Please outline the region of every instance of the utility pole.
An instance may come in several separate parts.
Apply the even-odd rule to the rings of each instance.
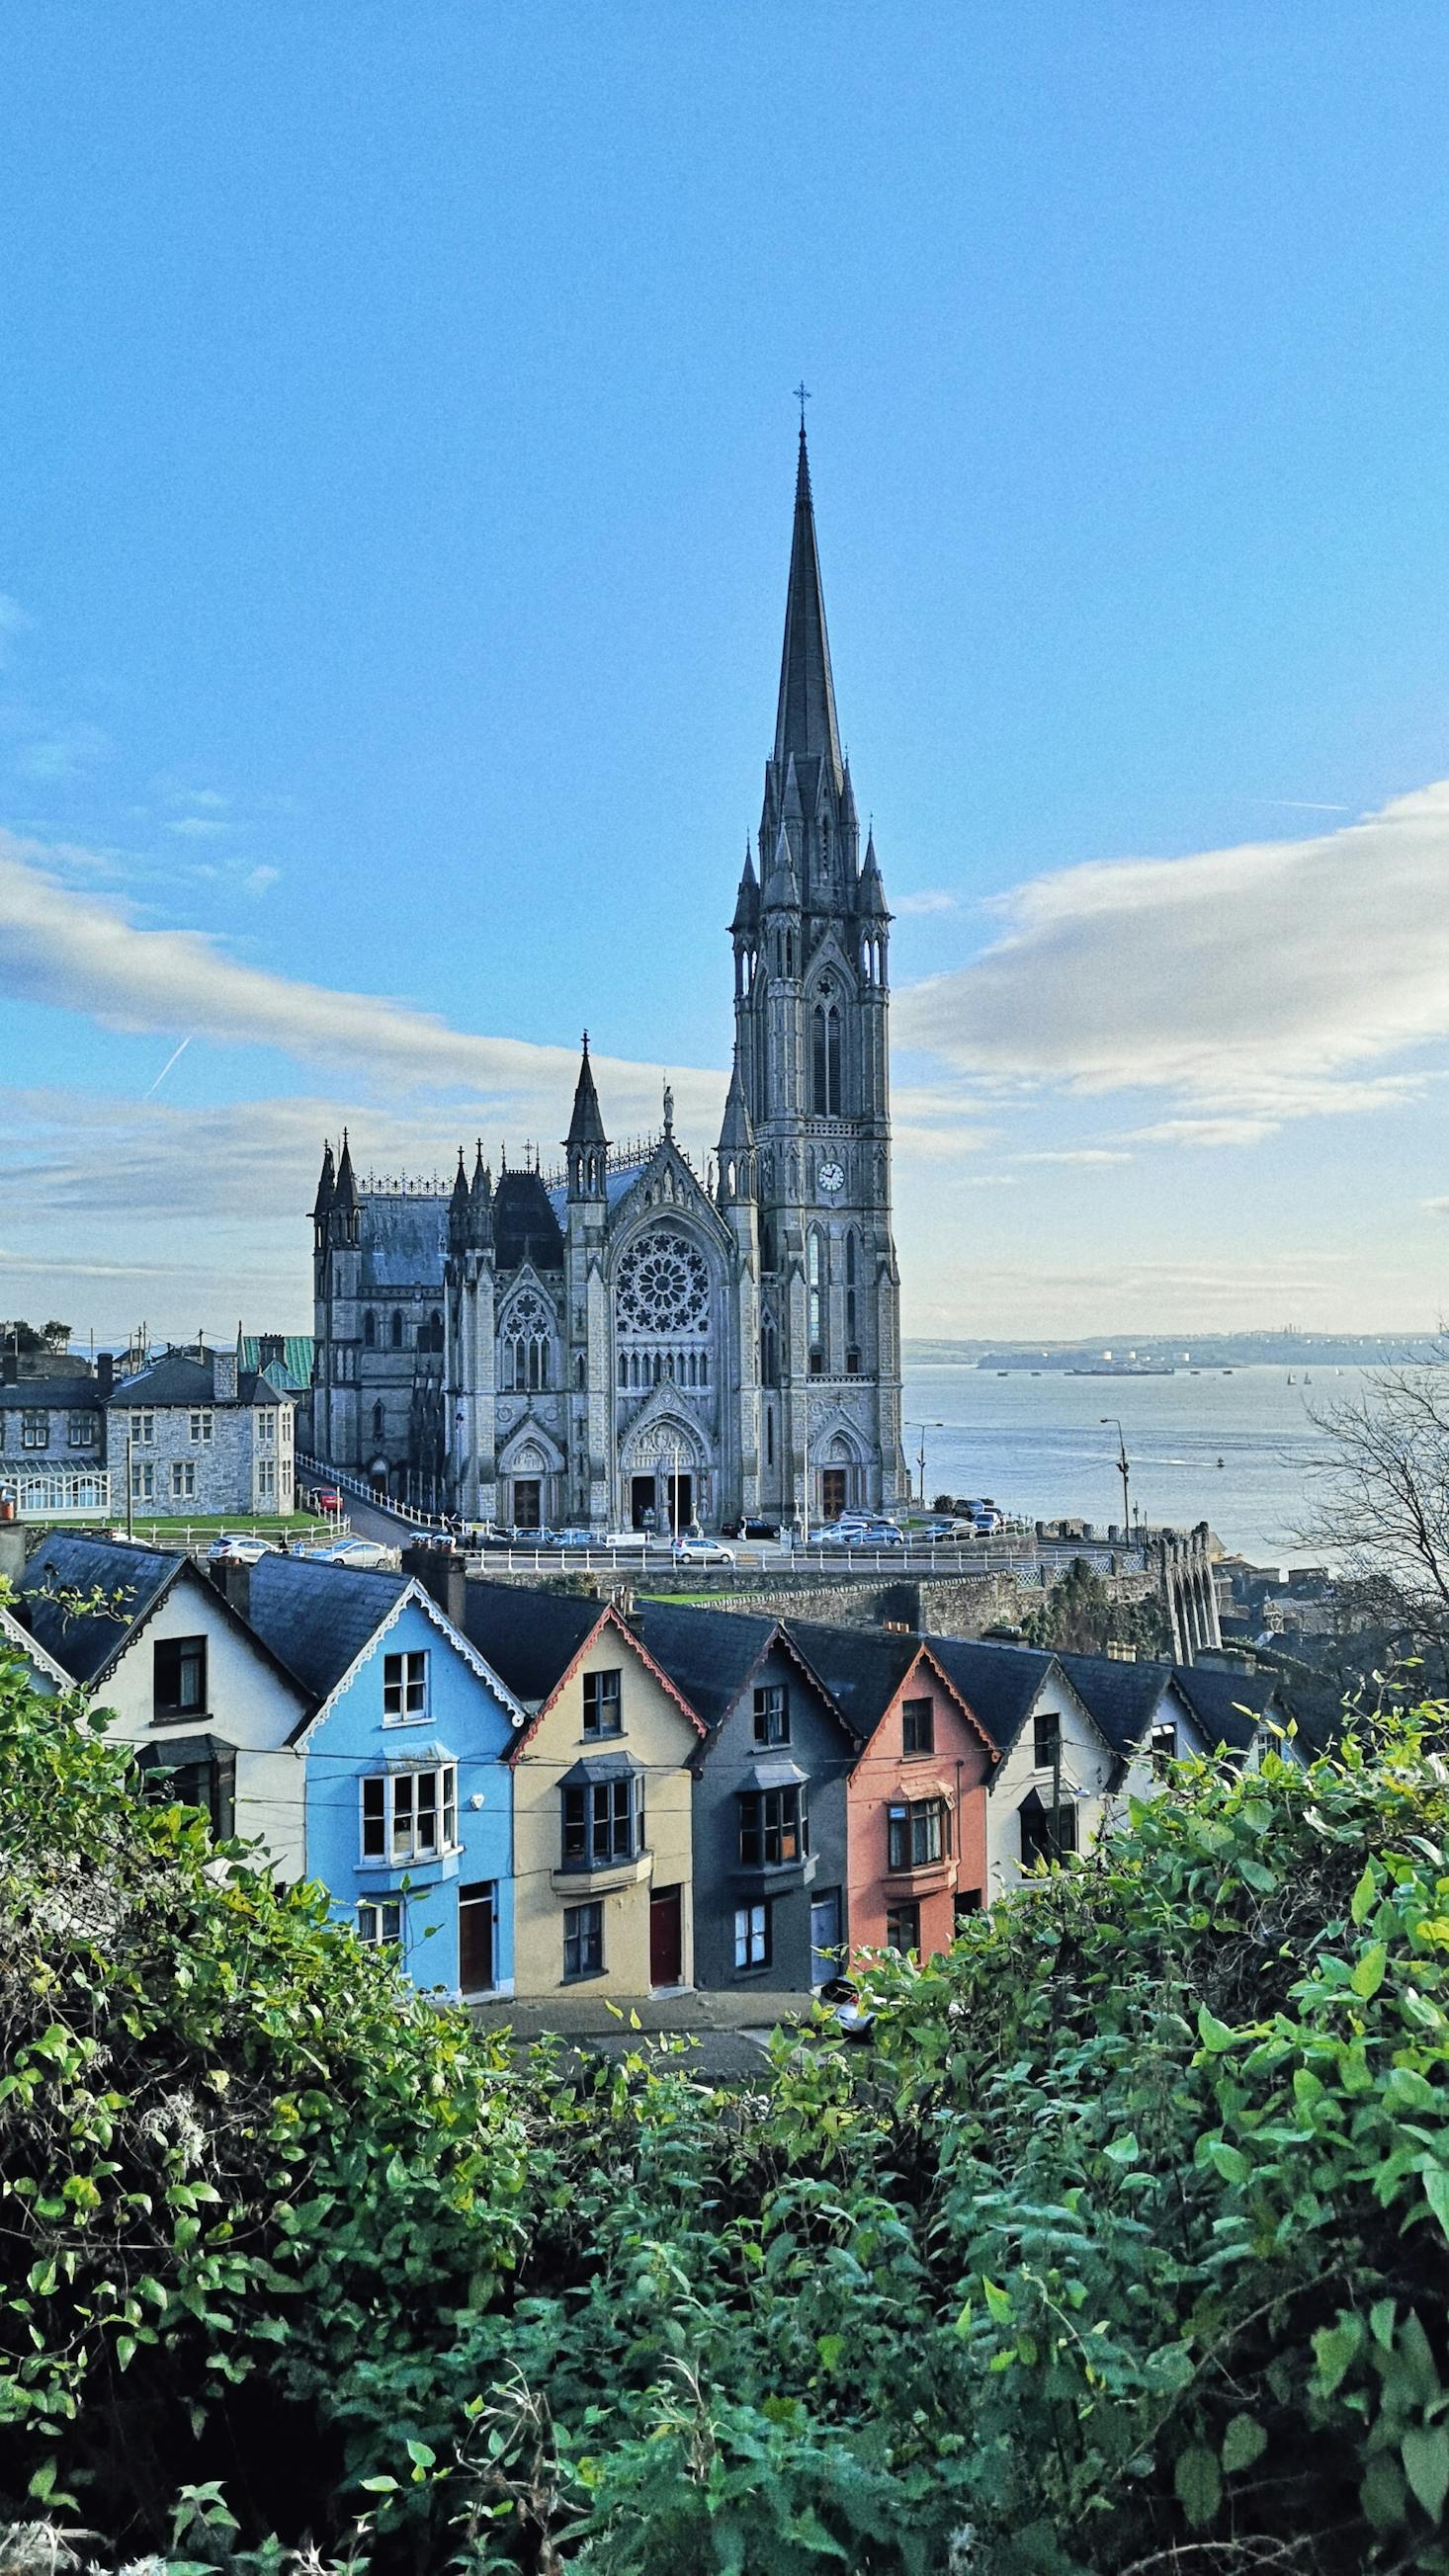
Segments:
[[[1132,1525],[1129,1498],[1129,1463],[1125,1447],[1125,1436],[1120,1418],[1113,1416],[1105,1416],[1100,1418],[1103,1425],[1113,1425],[1118,1429],[1119,1437],[1118,1471],[1122,1479],[1123,1495],[1123,1518],[1124,1536],[1130,1539]]]
[[[126,1531],[128,1543],[133,1539],[133,1436],[129,1428],[126,1435]]]

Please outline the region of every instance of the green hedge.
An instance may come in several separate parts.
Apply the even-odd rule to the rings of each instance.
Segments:
[[[326,1920],[317,1892],[278,1893],[184,1810],[142,1807],[125,1756],[8,1671],[0,1693],[0,2518],[90,2525],[111,2550],[244,2570],[607,2569],[623,2576],[845,2568],[886,2576],[1234,2576],[1238,2569],[1449,2571],[1449,2288],[1445,1961],[1449,1953],[1449,1792],[1435,1709],[1307,1769],[1275,1757],[1246,1781],[1193,1765],[1092,1860],[1045,1875],[924,1969],[880,1961],[876,2044],[781,2036],[757,2094],[709,2095],[663,2043],[583,2068],[547,2046],[519,2056],[418,1999]]]

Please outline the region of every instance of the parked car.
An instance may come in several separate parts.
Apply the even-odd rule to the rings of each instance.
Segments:
[[[815,2000],[835,2022],[843,2037],[853,2042],[863,2042],[871,2036],[875,2020],[874,2012],[861,2004],[857,1986],[850,1977],[837,1976],[829,1979],[816,1990]]]
[[[208,1549],[208,1563],[254,1565],[268,1552],[277,1552],[276,1543],[271,1539],[249,1532],[222,1532]]]
[[[672,1545],[670,1553],[674,1563],[683,1566],[736,1565],[735,1550],[719,1541],[702,1538],[682,1538]]]
[[[562,1550],[586,1549],[592,1547],[596,1542],[593,1534],[587,1528],[577,1527],[569,1527],[557,1532],[555,1543]]]
[[[398,1552],[376,1541],[355,1537],[302,1549],[296,1552],[311,1559],[364,1570],[392,1569],[398,1563]]]
[[[781,1533],[779,1524],[770,1520],[757,1518],[745,1520],[743,1534],[746,1539],[772,1541],[777,1541],[780,1537]]]
[[[326,1485],[313,1488],[309,1498],[311,1506],[316,1512],[328,1516],[340,1516],[343,1509],[342,1495],[338,1489]]]

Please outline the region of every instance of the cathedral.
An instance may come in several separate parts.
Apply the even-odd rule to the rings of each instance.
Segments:
[[[815,1527],[849,1509],[889,1507],[908,1490],[901,1450],[898,1270],[891,1229],[887,966],[890,922],[872,836],[860,856],[857,808],[837,720],[804,429],[801,425],[778,707],[755,860],[748,844],[732,922],[736,1051],[718,1146],[702,1177],[676,1139],[668,1089],[660,1133],[641,1144],[611,1145],[586,1040],[560,1170],[459,1164],[454,1183],[358,1180],[345,1134],[337,1161],[327,1146],[313,1214],[316,1347],[311,1437],[316,1459],[386,1490],[520,1528],[729,1527],[750,1518]]]

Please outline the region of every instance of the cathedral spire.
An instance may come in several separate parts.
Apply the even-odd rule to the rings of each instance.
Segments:
[[[732,1071],[719,1140],[720,1157],[753,1151],[754,1135],[740,1073],[738,1044],[735,1049]]]
[[[312,1213],[315,1221],[322,1223],[330,1212],[335,1191],[335,1172],[331,1143],[327,1140],[324,1144],[324,1154],[315,1203]]]
[[[790,756],[828,759],[832,786],[839,790],[842,764],[813,509],[806,436],[802,418],[799,439],[794,519],[774,753],[775,762],[783,767]]]
[[[338,1165],[332,1204],[337,1211],[352,1214],[356,1208],[356,1190],[347,1129],[344,1127],[341,1154]]]
[[[750,840],[747,835],[744,862],[738,892],[734,917],[730,926],[733,934],[748,933],[757,925],[760,906],[760,892],[755,873]]]
[[[590,1062],[587,1031],[583,1033],[582,1056],[569,1131],[565,1143],[566,1150],[571,1153],[580,1148],[604,1146],[607,1142],[595,1083]]]

